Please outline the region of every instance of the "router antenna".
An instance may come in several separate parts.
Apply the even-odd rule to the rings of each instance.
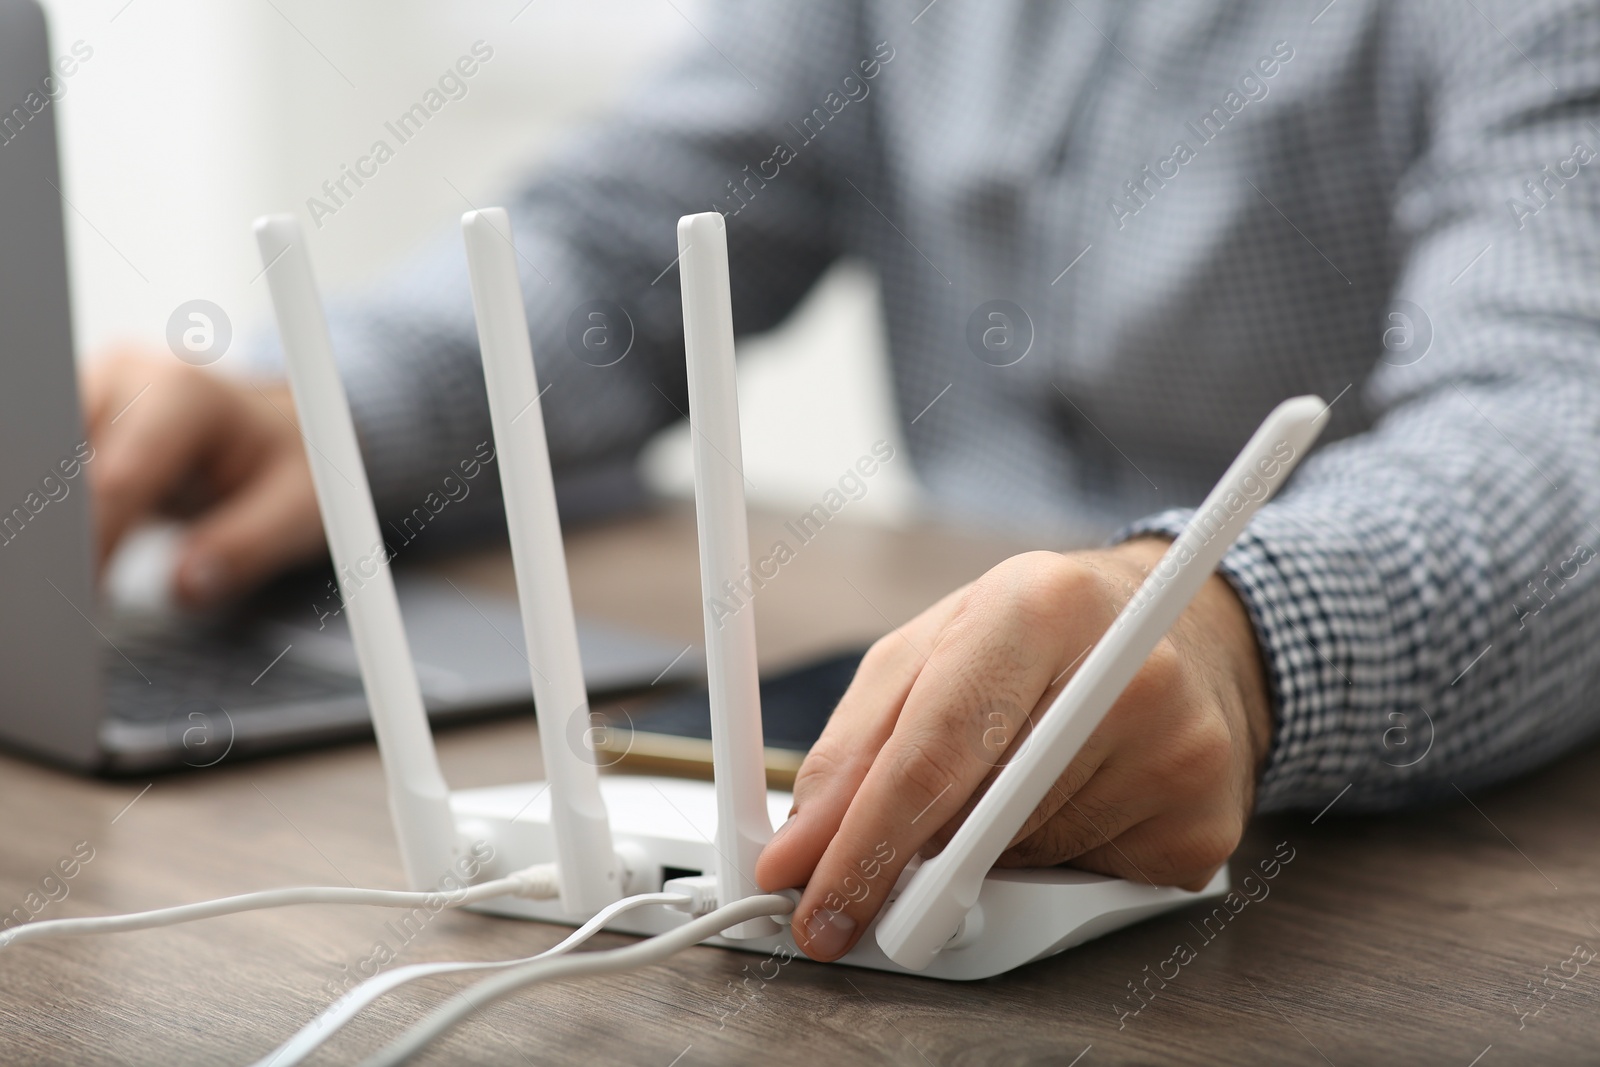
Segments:
[[[385,772],[392,816],[409,885],[418,890],[433,889],[455,862],[457,836],[447,788],[435,752],[378,522],[346,395],[337,372],[330,337],[301,229],[294,216],[282,215],[257,219],[255,231],[277,318],[291,387],[301,424],[322,519],[345,608]]]
[[[904,967],[922,971],[958,931],[977,898],[986,874],[1028,816],[1055,783],[1256,512],[1290,474],[1326,424],[1328,408],[1317,396],[1301,396],[1284,402],[1273,410],[1039,721],[1028,742],[1009,760],[941,853],[923,863],[879,922],[875,938],[887,957]]]
[[[590,916],[621,897],[620,875],[596,764],[589,741],[590,715],[537,380],[509,216],[499,207],[465,213],[462,222],[483,364],[549,792],[562,906],[570,914]]]
[[[748,529],[745,506],[726,230],[721,213],[709,212],[682,217],[677,226],[708,673],[717,810],[716,836],[718,901],[724,905],[758,892],[754,877],[755,862],[773,833],[767,807],[753,609],[751,602]],[[741,922],[722,935],[731,938],[767,937],[780,929],[770,918]]]

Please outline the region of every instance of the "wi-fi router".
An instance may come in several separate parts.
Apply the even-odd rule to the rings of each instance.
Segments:
[[[498,915],[577,925],[626,894],[683,888],[710,908],[758,894],[753,866],[792,797],[765,789],[753,605],[719,620],[710,608],[726,582],[742,579],[749,561],[725,223],[716,212],[683,217],[678,230],[714,759],[714,782],[598,774],[538,389],[509,216],[495,208],[467,213],[462,222],[547,779],[451,793],[446,786],[427,724],[362,461],[300,227],[290,215],[262,219],[256,226],[263,261],[277,264],[269,279],[334,563],[341,578],[360,573],[361,589],[342,589],[373,718],[405,871],[413,888],[430,889],[472,843],[494,848],[487,878],[548,861],[558,864],[560,899],[498,898],[471,907]],[[1313,396],[1281,404],[1259,429],[1190,524],[1001,771],[940,856],[906,869],[874,927],[837,963],[958,980],[991,977],[1147,917],[1227,892],[1226,867],[1200,892],[1139,884],[1066,868],[991,869],[1007,842],[1085,741],[1254,513],[1285,479],[1326,423],[1326,406]],[[706,943],[756,952],[797,951],[787,927],[763,918],[739,923]],[[618,916],[607,928],[640,935],[664,933],[691,920],[685,910],[652,904]]]

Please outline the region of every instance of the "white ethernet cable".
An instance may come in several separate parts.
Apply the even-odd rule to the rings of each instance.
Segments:
[[[522,965],[496,977],[479,982],[451,1000],[375,1056],[363,1062],[362,1067],[394,1067],[405,1062],[470,1015],[495,1001],[533,984],[560,979],[621,972],[654,964],[740,923],[790,914],[797,904],[797,893],[746,896],[665,933],[622,948],[540,959]]]
[[[58,937],[113,933],[162,927],[231,914],[287,906],[313,904],[346,904],[404,908],[431,907],[443,900],[443,907],[454,908],[506,895],[545,900],[557,896],[557,873],[555,863],[530,866],[504,877],[453,890],[421,891],[396,891],[347,887],[296,887],[248,893],[196,903],[121,915],[50,920],[25,924],[0,933],[0,949],[21,942]]]
[[[702,900],[692,893],[662,892],[639,894],[611,903],[555,946],[533,956],[502,961],[421,963],[378,974],[335,1002],[291,1038],[256,1063],[253,1067],[295,1067],[374,1001],[408,982],[438,975],[471,971],[512,969],[501,981],[479,983],[493,1000],[531,984],[561,977],[614,972],[655,963],[743,921],[791,913],[798,897],[794,892],[748,897],[698,917],[668,933],[619,949],[584,954],[578,967],[547,972],[542,966],[582,945],[623,912],[651,904],[693,910]],[[32,923],[0,933],[0,949],[19,942],[156,928],[248,911],[301,904],[350,904],[407,908],[442,906],[453,908],[507,895],[547,900],[558,896],[556,864],[539,864],[493,880],[458,889],[433,892],[395,891],[342,887],[299,887],[270,890],[125,915],[54,920]],[[413,1030],[383,1054],[393,1056],[403,1043],[411,1042],[399,1059],[407,1058],[487,1001],[474,998],[464,1012],[448,1006]]]
[[[374,1001],[408,982],[438,975],[483,970],[509,970],[508,975],[473,986],[465,1011],[453,1003],[421,1023],[382,1055],[406,1059],[488,1001],[472,994],[481,989],[493,1000],[528,985],[561,977],[614,972],[655,963],[743,921],[792,913],[798,895],[792,892],[748,897],[690,920],[673,931],[624,948],[583,954],[572,968],[549,970],[545,967],[583,944],[623,912],[652,904],[691,910],[701,902],[694,893],[664,892],[639,894],[611,903],[554,947],[530,957],[502,961],[419,963],[376,975],[336,1001],[291,1038],[256,1063],[253,1067],[295,1067]],[[264,891],[137,913],[32,923],[0,933],[0,948],[24,941],[149,929],[254,910],[301,904],[352,904],[406,908],[442,906],[454,908],[505,895],[544,899],[558,897],[556,864],[539,864],[500,878],[455,890],[433,892],[395,891],[341,887],[299,887]]]
[[[619,914],[637,907],[654,904],[677,906],[689,904],[692,898],[685,894],[663,892],[641,894],[615,901],[603,909],[557,945],[533,956],[501,961],[419,963],[398,968],[375,975],[336,1001],[282,1045],[252,1067],[295,1067],[368,1006],[387,993],[411,981],[445,974],[516,967],[567,953],[583,944]]]

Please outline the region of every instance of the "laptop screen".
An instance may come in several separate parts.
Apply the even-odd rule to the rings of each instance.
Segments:
[[[88,478],[92,456],[82,425],[76,387],[56,134],[56,99],[62,92],[42,12],[31,0],[0,0],[0,739],[82,767],[95,763],[101,703],[90,536]]]

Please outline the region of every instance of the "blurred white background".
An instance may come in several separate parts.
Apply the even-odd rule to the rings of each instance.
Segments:
[[[335,4],[310,0],[46,0],[57,55],[81,41],[92,49],[59,105],[78,346],[86,357],[120,340],[160,346],[169,313],[184,301],[204,297],[229,312],[238,338],[271,325],[249,224],[261,213],[294,209],[309,223],[305,200],[382,134],[382,124],[401,112],[480,38],[495,55],[469,83],[470,94],[445,108],[313,236],[317,269],[330,294],[372,278],[429,237],[452,226],[469,204],[490,204],[539,161],[562,132],[603,111],[671,49],[706,47],[691,24],[702,16],[700,0],[348,0]],[[742,345],[741,387],[751,501],[784,510],[809,507],[876,438],[900,443],[891,407],[875,289],[869,271],[845,264],[830,274],[785,327]],[[913,513],[917,492],[907,463],[887,466],[851,517],[899,522]],[[646,475],[659,489],[688,492],[688,436],[682,425],[659,436],[645,455]]]

